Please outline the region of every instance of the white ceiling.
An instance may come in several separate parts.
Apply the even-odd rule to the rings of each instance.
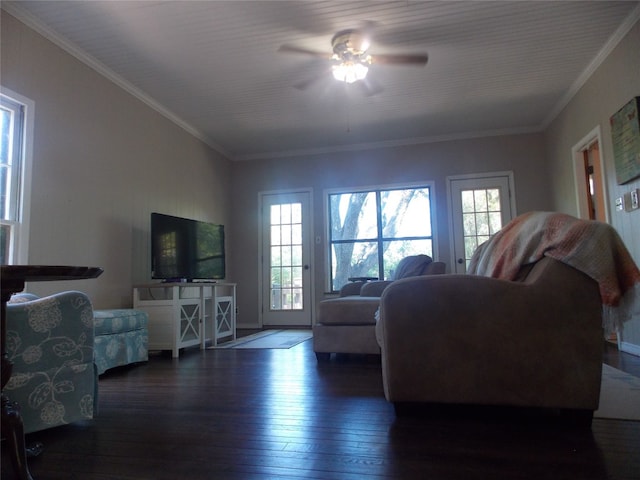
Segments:
[[[361,1],[2,1],[2,7],[97,69],[231,159],[241,160],[408,144],[504,133],[540,131],[549,123],[640,16],[640,1]],[[331,52],[330,39],[337,30],[361,26],[364,22],[374,22],[374,37],[369,54],[429,53],[427,67],[373,65],[368,76],[384,90],[369,97],[355,84],[349,86],[335,82],[319,61],[299,55],[276,52],[283,43],[321,51]],[[295,82],[320,74],[321,78],[303,92],[293,87]]]

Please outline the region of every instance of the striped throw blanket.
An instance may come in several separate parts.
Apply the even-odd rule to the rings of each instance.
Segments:
[[[547,256],[567,264],[586,274],[598,283],[603,305],[603,326],[606,332],[620,331],[623,323],[640,314],[640,271],[615,229],[606,223],[578,219],[565,214],[546,212],[529,212],[514,219],[486,242],[479,246],[471,259],[468,273],[509,280],[514,280],[522,266],[535,262]]]

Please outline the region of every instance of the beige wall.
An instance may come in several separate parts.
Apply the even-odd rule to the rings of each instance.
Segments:
[[[607,182],[608,196],[607,201],[610,214],[610,221],[620,234],[636,262],[640,265],[640,210],[629,212],[619,212],[615,210],[615,199],[634,188],[640,188],[640,177],[624,185],[617,185],[609,120],[614,113],[635,96],[640,96],[640,21],[631,30],[580,90],[567,106],[548,128],[546,133],[547,153],[552,165],[552,190],[555,210],[576,215],[577,211],[572,165],[571,148],[598,125],[602,134],[602,155],[604,160]],[[625,327],[623,340],[637,346],[640,353],[640,316]]]
[[[80,289],[90,294],[96,308],[126,307],[132,304],[132,284],[150,280],[149,237],[149,214],[154,211],[226,224],[230,223],[229,206],[230,163],[191,135],[2,10],[1,67],[3,86],[35,101],[35,119],[29,264],[100,265],[106,272],[96,280],[59,283],[32,283],[27,289],[40,295],[64,289]]]
[[[391,148],[365,152],[354,152],[264,161],[234,163],[232,196],[234,251],[232,258],[238,283],[239,325],[257,325],[259,320],[258,243],[259,223],[258,200],[259,192],[308,188],[313,189],[313,223],[314,235],[321,236],[324,242],[314,247],[313,259],[314,267],[315,298],[317,302],[324,297],[326,272],[324,252],[327,247],[324,241],[325,224],[323,190],[333,188],[389,185],[434,180],[436,193],[438,258],[450,264],[448,213],[446,195],[446,176],[510,170],[514,172],[517,208],[520,213],[531,210],[546,210],[551,206],[547,192],[547,172],[544,157],[543,138],[541,134],[529,134],[444,142],[416,146]]]
[[[640,263],[640,212],[617,214],[611,204],[623,192],[640,186],[640,180],[624,186],[616,186],[608,117],[632,97],[640,94],[639,28],[637,24],[544,134],[537,134],[482,138],[358,152],[231,164],[198,140],[73,57],[2,11],[1,65],[2,85],[35,101],[36,107],[29,263],[101,265],[106,273],[95,281],[29,285],[29,289],[41,295],[68,287],[86,290],[98,309],[131,305],[131,284],[149,279],[149,213],[155,211],[222,223],[227,226],[228,278],[237,282],[241,325],[255,325],[258,320],[258,192],[313,188],[313,228],[324,239],[323,190],[328,188],[370,186],[434,180],[436,187],[438,257],[450,264],[449,235],[445,176],[508,170],[515,172],[517,212],[553,209],[575,214],[576,208],[570,153],[573,145],[598,124],[602,129],[612,222]],[[324,243],[314,248],[314,276],[316,301],[325,295]],[[640,345],[640,333],[632,339]]]

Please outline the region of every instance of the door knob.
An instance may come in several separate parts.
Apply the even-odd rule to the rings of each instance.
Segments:
[[[462,264],[464,263],[464,259],[463,258],[459,258],[457,261],[458,264]]]

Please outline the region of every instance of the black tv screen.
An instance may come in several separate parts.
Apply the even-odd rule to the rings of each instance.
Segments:
[[[151,246],[152,278],[173,281],[213,280],[225,278],[225,249],[224,226],[157,213],[151,213]]]

